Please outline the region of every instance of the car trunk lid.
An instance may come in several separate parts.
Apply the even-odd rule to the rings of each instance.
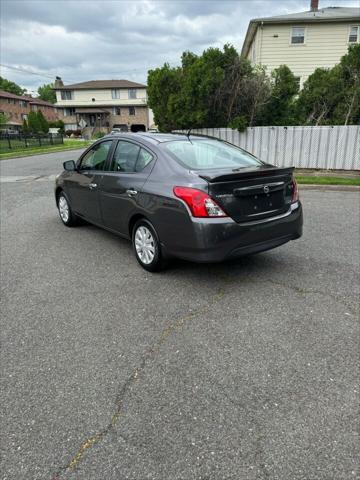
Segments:
[[[209,185],[209,194],[228,215],[235,221],[240,223],[259,220],[279,215],[286,212],[290,207],[293,189],[293,167],[289,168],[280,168],[268,165],[262,165],[255,168],[247,168],[236,170],[212,170],[196,172],[199,176],[207,181]]]

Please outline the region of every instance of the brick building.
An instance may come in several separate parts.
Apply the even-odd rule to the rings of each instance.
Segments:
[[[41,111],[46,119],[50,122],[55,121],[62,118],[62,109],[58,109],[54,104],[35,98],[27,96],[20,96],[4,91],[0,90],[0,113],[5,114],[8,118],[6,126],[11,129],[17,130],[21,128],[24,119],[26,119],[30,111]]]

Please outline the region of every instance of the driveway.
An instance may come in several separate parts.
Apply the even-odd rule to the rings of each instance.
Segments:
[[[220,265],[198,265],[178,261],[162,274],[148,274],[137,265],[128,242],[92,226],[65,229],[58,218],[53,197],[53,178],[64,160],[78,157],[76,152],[63,152],[41,156],[1,161],[1,271],[2,275],[1,356],[2,384],[1,391],[2,479],[165,480],[256,480],[348,480],[357,477],[359,450],[356,429],[358,424],[359,272],[359,193],[301,191],[305,215],[304,237],[267,253]]]

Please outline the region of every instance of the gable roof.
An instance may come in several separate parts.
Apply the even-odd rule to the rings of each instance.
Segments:
[[[33,104],[47,106],[51,107],[56,108],[56,105],[50,102],[42,100],[37,98],[31,97],[32,98],[28,98],[31,104]]]
[[[56,108],[56,106],[50,102],[44,101],[40,99],[24,95],[25,96],[21,96],[2,90],[0,90],[0,97],[13,99],[25,101],[30,103],[31,104],[41,105]]]
[[[126,80],[119,79],[121,80],[94,80],[73,84],[61,86],[54,88],[56,90],[77,90],[100,89],[110,89],[133,88],[146,88],[146,85]]]
[[[18,100],[29,101],[32,100],[28,97],[24,96],[20,96],[3,90],[0,90],[0,97],[7,98],[16,99]]]
[[[325,7],[327,8],[322,8],[316,11],[307,11],[277,16],[252,19],[249,24],[242,49],[241,53],[242,57],[247,55],[254,36],[256,32],[257,28],[260,24],[284,24],[296,22],[297,23],[309,23],[336,22],[351,21],[360,22],[360,7],[356,8],[348,7]]]

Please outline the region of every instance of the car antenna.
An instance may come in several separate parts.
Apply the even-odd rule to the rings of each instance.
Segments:
[[[190,128],[189,129],[186,135],[188,139],[190,142],[191,143],[192,143],[190,139],[190,133],[192,129],[192,127]]]

